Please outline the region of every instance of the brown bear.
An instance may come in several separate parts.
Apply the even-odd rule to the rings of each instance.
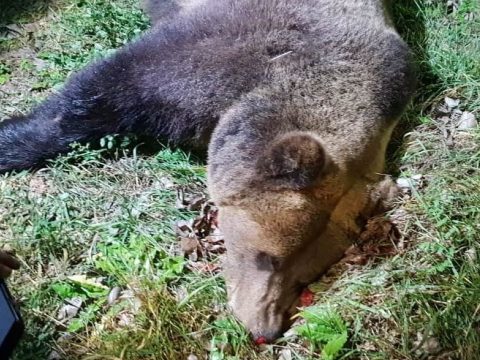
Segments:
[[[92,64],[71,78],[59,93],[52,96],[26,116],[9,119],[0,123],[0,172],[32,167],[57,154],[67,151],[72,141],[90,141],[111,133],[136,133],[150,135],[173,144],[208,151],[208,189],[219,210],[220,227],[225,236],[227,251],[225,270],[229,301],[234,313],[254,335],[274,340],[287,325],[302,287],[313,280],[339,259],[361,230],[363,221],[373,207],[378,193],[375,189],[381,179],[387,143],[396,124],[413,91],[414,82],[409,50],[393,27],[386,4],[380,0],[234,0],[164,1],[152,0],[149,6],[155,26],[145,35],[103,60]]]

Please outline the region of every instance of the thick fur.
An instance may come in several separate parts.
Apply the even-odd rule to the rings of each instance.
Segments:
[[[187,13],[194,10],[194,8],[203,4],[207,2],[207,0],[143,0],[141,4],[143,9],[148,15],[152,24],[155,25],[166,22],[171,18],[179,15],[183,13]]]
[[[220,207],[220,226],[226,237],[228,257],[225,265],[230,302],[235,313],[254,334],[275,338],[283,328],[302,286],[312,280],[339,258],[361,229],[361,219],[370,208],[375,186],[383,169],[385,149],[392,130],[412,94],[414,84],[408,49],[393,28],[382,1],[378,0],[203,0],[177,3],[153,0],[152,30],[111,57],[93,64],[71,78],[60,93],[50,98],[27,116],[0,122],[0,171],[29,168],[68,149],[70,142],[92,140],[110,133],[137,133],[153,136],[170,143],[208,151],[209,192]]]

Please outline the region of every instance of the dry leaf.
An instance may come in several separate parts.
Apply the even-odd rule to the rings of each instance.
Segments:
[[[199,242],[195,236],[190,236],[188,237],[181,237],[181,248],[183,252],[185,255],[189,255],[197,251],[198,245],[199,247]]]
[[[118,299],[120,295],[121,289],[120,287],[114,287],[109,293],[107,302],[110,306],[114,304]]]
[[[197,271],[206,272],[210,272],[219,270],[219,265],[215,264],[211,269],[205,268],[205,265],[192,266],[193,264],[201,259],[210,259],[215,255],[223,254],[226,250],[225,249],[224,239],[218,228],[218,210],[212,202],[206,201],[204,197],[198,197],[192,204],[195,206],[201,205],[200,215],[189,221],[181,220],[176,222],[175,229],[183,254],[188,257],[192,264],[191,268]]]
[[[446,105],[449,109],[453,109],[459,106],[460,102],[460,100],[458,99],[453,99],[449,97],[444,97],[446,98],[444,100]]]
[[[292,353],[290,349],[282,349],[279,354],[279,356],[278,360],[292,360]]]
[[[205,196],[201,195],[202,196],[197,196],[188,201],[187,209],[190,211],[198,211],[202,209],[202,207],[206,201],[206,200]]]
[[[66,304],[60,309],[57,315],[57,319],[60,321],[67,321],[75,317],[78,313],[81,308],[83,301],[82,299],[77,297],[78,298],[74,298],[65,300]]]
[[[207,262],[195,262],[193,263],[189,263],[188,267],[193,271],[196,271],[202,273],[206,273],[210,274],[213,273],[217,273],[219,272],[221,268],[219,264]]]
[[[473,129],[478,127],[478,123],[473,113],[464,111],[466,112],[463,112],[460,118],[457,123],[457,126],[458,130],[466,130]]]

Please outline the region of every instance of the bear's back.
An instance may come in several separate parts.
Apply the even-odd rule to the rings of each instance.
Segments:
[[[407,97],[396,93],[404,88],[403,70],[407,65],[407,49],[400,38],[390,26],[378,0],[352,0],[341,2],[330,0],[317,1],[311,0],[290,1],[286,0],[226,0],[222,1],[201,1],[199,5],[155,27],[148,36],[131,46],[142,47],[143,58],[138,60],[135,77],[141,79],[146,98],[152,92],[159,94],[157,108],[165,108],[165,104],[174,104],[174,108],[152,121],[155,130],[174,142],[207,145],[211,133],[221,115],[242,97],[257,88],[270,88],[274,91],[308,92],[319,101],[336,103],[336,108],[346,116],[351,109],[369,107],[374,117],[395,117],[401,110]],[[358,93],[366,94],[362,99]],[[397,82],[399,90],[394,89]]]

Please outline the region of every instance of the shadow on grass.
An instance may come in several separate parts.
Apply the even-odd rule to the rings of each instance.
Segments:
[[[48,7],[52,2],[52,0],[0,0],[0,26],[3,26],[11,24],[23,23],[27,23],[46,13]]]
[[[412,100],[393,133],[391,141],[387,151],[387,173],[394,175],[398,175],[399,171],[399,162],[404,152],[403,144],[405,134],[411,132],[414,128],[420,124],[420,118],[430,105],[430,99],[437,94],[440,89],[438,88],[439,80],[430,67],[425,46],[427,42],[427,35],[424,14],[421,8],[422,5],[412,0],[395,0],[392,5],[392,12],[396,27],[402,37],[411,49],[416,70],[417,80],[417,87],[416,92]]]
[[[23,35],[17,30],[19,24],[28,24],[36,21],[47,13],[49,7],[53,2],[53,0],[0,0],[0,55],[9,50],[13,43],[14,44],[17,37]]]

